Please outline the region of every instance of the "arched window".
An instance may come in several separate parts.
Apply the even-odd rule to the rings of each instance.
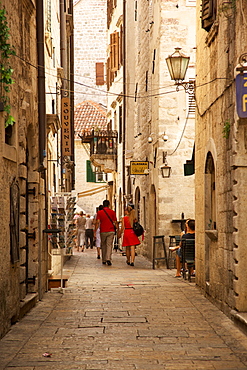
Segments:
[[[137,219],[140,220],[140,191],[139,187],[137,187],[135,193],[135,206]]]
[[[216,208],[215,187],[215,169],[214,160],[212,155],[211,152],[208,152],[206,161],[205,170],[205,214],[206,218],[205,219],[206,223],[205,227],[209,230],[216,230]]]
[[[216,190],[215,175],[215,166],[213,157],[211,152],[208,152],[206,160],[205,169],[205,228],[207,236],[205,236],[205,276],[207,284],[211,283],[210,282],[212,255],[211,251],[212,245],[212,240],[210,236],[210,230],[216,230],[216,198],[215,194]]]

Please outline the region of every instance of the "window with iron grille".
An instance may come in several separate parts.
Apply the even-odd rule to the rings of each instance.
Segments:
[[[46,16],[47,18],[46,25],[47,31],[51,32],[51,0],[47,0],[47,12]]]
[[[193,118],[195,116],[196,108],[196,103],[194,93],[188,93],[190,94],[186,94],[187,98],[187,116],[189,113],[190,118]],[[190,91],[193,92],[194,92],[195,86],[195,80],[193,79],[189,79],[189,83],[191,86]]]

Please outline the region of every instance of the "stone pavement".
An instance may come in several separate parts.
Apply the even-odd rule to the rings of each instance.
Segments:
[[[101,260],[96,260],[96,250],[87,250],[83,253],[76,252],[66,264],[64,273],[70,276],[68,287],[61,292],[54,290],[45,294],[44,299],[37,304],[21,321],[14,325],[4,338],[0,341],[0,369],[25,370],[37,370],[41,368],[45,370],[132,370],[136,369],[145,370],[185,370],[204,369],[208,370],[219,369],[228,370],[247,369],[247,338],[231,321],[203,296],[193,283],[174,278],[175,270],[157,269],[153,271],[151,263],[141,256],[137,257],[135,267],[128,266],[125,262],[125,257],[118,253],[113,253],[113,266],[101,265]],[[44,357],[44,353],[49,353],[51,357]]]

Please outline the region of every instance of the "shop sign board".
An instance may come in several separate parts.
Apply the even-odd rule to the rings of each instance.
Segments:
[[[70,156],[71,154],[71,134],[70,109],[70,98],[66,97],[65,97],[63,98],[62,99],[62,156]]]
[[[239,73],[236,77],[236,97],[237,113],[240,118],[247,118],[247,73]]]
[[[148,173],[149,166],[149,162],[147,161],[131,161],[130,164],[130,175],[147,175]]]

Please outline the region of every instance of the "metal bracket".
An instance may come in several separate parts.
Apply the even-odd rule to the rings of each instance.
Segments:
[[[36,194],[36,188],[34,187],[30,189],[28,189],[28,194],[32,194],[34,197]]]
[[[27,237],[31,239],[35,239],[36,237],[36,232],[35,231],[32,233],[27,233]]]

